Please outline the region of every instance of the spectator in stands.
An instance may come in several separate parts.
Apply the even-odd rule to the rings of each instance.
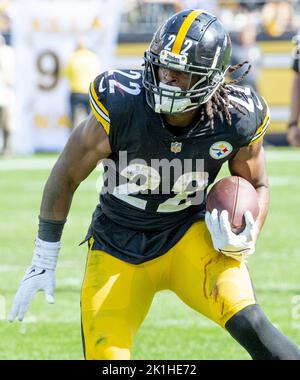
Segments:
[[[236,39],[233,43],[231,62],[231,65],[235,65],[246,60],[251,64],[251,69],[249,73],[239,84],[243,86],[249,86],[257,92],[257,85],[259,78],[259,74],[262,61],[261,52],[256,42],[256,27],[253,21],[246,15],[241,15],[241,18],[237,27],[238,30],[236,35]],[[235,79],[241,75],[240,71],[238,70],[231,75],[232,79]]]
[[[69,82],[70,88],[70,101],[71,123],[71,129],[75,125],[79,124],[81,120],[79,119],[86,117],[90,111],[89,98],[88,94],[90,82],[101,71],[99,57],[87,47],[83,39],[80,39],[76,48],[70,57],[65,68],[65,74]],[[82,112],[82,116],[78,115]]]
[[[4,37],[0,34],[0,129],[2,133],[2,146],[0,149],[0,154],[2,155],[10,153],[11,148],[10,146],[11,124],[12,116],[11,108],[13,101],[14,92],[13,88],[14,78],[14,65],[15,61],[14,52],[12,48],[6,44]]]
[[[290,26],[292,22],[293,14],[293,5],[291,0],[280,1],[278,0],[268,0],[262,8],[262,22],[266,33],[272,37],[278,37],[282,35]]]
[[[260,0],[254,0],[250,1],[240,0],[242,1],[238,1],[240,9],[242,10],[246,10],[251,12],[256,10],[261,9],[261,7],[265,5],[266,1]]]
[[[7,13],[7,9],[0,9],[0,33],[4,38],[5,40],[7,45],[11,45],[11,16],[10,18],[8,11]]]
[[[181,0],[177,1],[178,4],[178,8],[183,9],[193,9],[191,8],[198,9],[203,9],[215,15],[217,15],[219,12],[218,0],[213,0],[209,1],[205,0]]]
[[[294,74],[292,84],[291,94],[290,109],[290,113],[287,131],[287,140],[290,146],[300,147],[300,129],[298,128],[298,124],[300,113],[300,59],[299,61],[300,55],[300,34],[293,39],[297,45],[294,56],[293,63],[293,67]]]

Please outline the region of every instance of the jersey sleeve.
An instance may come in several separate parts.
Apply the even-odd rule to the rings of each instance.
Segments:
[[[298,56],[300,53],[300,48],[297,48],[297,52],[299,53],[295,53],[295,55],[293,59],[293,62],[292,67],[293,71],[299,74],[299,56]]]
[[[126,150],[127,145],[128,135],[132,130],[132,118],[137,119],[143,103],[143,97],[141,96],[141,84],[142,76],[140,71],[124,70],[109,70],[96,77],[90,85],[89,94],[90,103],[93,115],[103,127],[108,136],[112,153],[115,154],[122,150]]]
[[[299,62],[300,50],[300,34],[298,34],[294,36],[292,40],[296,45],[294,49],[293,56],[293,60],[292,67],[293,71],[299,74],[300,72]]]
[[[252,135],[248,145],[252,145],[256,143],[262,139],[266,133],[270,122],[270,111],[268,106],[265,100],[262,96],[255,93],[253,93],[254,102],[255,106],[256,120],[256,126],[254,134]]]
[[[270,113],[269,108],[264,98],[249,87],[238,86],[234,86],[228,86],[230,90],[229,99],[239,106],[240,110],[236,109],[233,107],[230,108],[231,112],[232,121],[238,146],[241,147],[245,147],[256,143],[261,140],[267,131],[270,120]]]
[[[93,82],[90,84],[89,93],[90,104],[92,112],[96,119],[100,122],[108,136],[110,134],[111,124],[109,111],[106,86],[105,85],[105,72],[95,78]]]

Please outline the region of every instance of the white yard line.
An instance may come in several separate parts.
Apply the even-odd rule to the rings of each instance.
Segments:
[[[271,186],[281,186],[292,185],[296,185],[300,186],[300,177],[288,176],[269,176],[269,181]]]
[[[283,162],[287,162],[285,161],[291,162],[295,161],[296,162],[300,161],[300,148],[299,151],[292,150],[290,151],[283,151],[269,150],[267,149],[265,150],[266,154],[266,160],[269,162],[277,162],[275,161]]]
[[[190,319],[182,318],[174,319],[170,318],[157,320],[149,320],[149,322],[156,325],[157,326],[163,327],[174,326],[178,326],[180,325],[186,329],[188,328],[195,327],[207,328],[210,329],[215,327],[217,329],[218,327],[212,322],[200,316],[199,318],[195,319]]]
[[[2,272],[4,273],[9,272],[7,273],[12,272],[18,272],[22,270],[25,270],[25,268],[24,266],[16,265],[5,264],[1,264],[0,267],[0,273]]]
[[[49,318],[42,316],[42,312],[41,311],[41,315],[38,317],[32,314],[25,316],[25,317],[22,323],[28,324],[43,323],[57,324],[58,323],[64,324],[75,323],[80,322],[80,316],[79,312],[78,315],[74,316],[68,316],[64,318],[55,318],[53,317]],[[26,333],[26,328],[20,326],[20,331],[18,331],[22,334]]]
[[[24,170],[42,170],[51,169],[56,161],[56,158],[28,158],[22,159],[16,158],[18,159],[6,159],[0,160],[0,171]]]
[[[33,157],[15,158],[4,158],[0,159],[0,171],[23,170],[44,170],[51,169],[55,163],[58,157],[45,157],[47,158],[39,157]],[[284,162],[296,162],[300,161],[300,150],[282,151],[272,150],[266,149],[266,153],[267,161],[272,162],[277,162],[275,161]]]

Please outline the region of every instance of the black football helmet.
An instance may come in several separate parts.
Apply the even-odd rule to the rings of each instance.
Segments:
[[[148,49],[144,55],[145,67],[143,75],[143,84],[146,90],[147,103],[157,112],[171,114],[189,111],[208,101],[223,81],[225,73],[228,67],[231,53],[231,42],[228,34],[219,20],[214,16],[202,10],[183,10],[170,18],[156,31]],[[158,72],[159,66],[189,74],[189,83],[197,83],[185,90],[158,82]]]

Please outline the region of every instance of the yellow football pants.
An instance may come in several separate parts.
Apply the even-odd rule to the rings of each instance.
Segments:
[[[179,296],[181,300],[195,310],[224,327],[227,321],[239,311],[249,305],[256,303],[251,281],[246,266],[233,259],[216,252],[213,248],[209,233],[203,221],[195,222],[178,243],[163,256],[138,265],[130,264],[116,258],[102,251],[90,250],[88,254],[85,277],[83,282],[81,303],[83,335],[86,359],[105,359],[109,360],[130,359],[133,337],[146,316],[156,292],[165,289],[171,290]]]

